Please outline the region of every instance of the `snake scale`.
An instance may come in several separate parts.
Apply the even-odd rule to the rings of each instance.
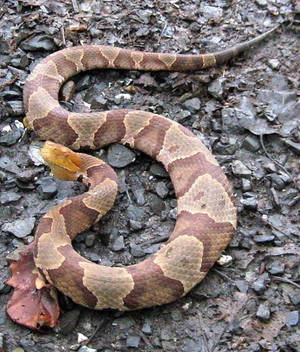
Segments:
[[[80,179],[90,187],[85,194],[67,200],[56,206],[43,216],[36,230],[34,246],[34,258],[36,266],[49,283],[81,305],[96,309],[110,308],[124,311],[165,304],[183,296],[202,280],[232,238],[236,228],[236,212],[231,188],[222,169],[210,152],[194,134],[176,122],[150,112],[134,110],[116,110],[101,112],[79,113],[69,112],[61,107],[58,100],[60,88],[70,77],[80,72],[93,69],[128,69],[154,71],[164,70],[173,71],[190,71],[214,66],[225,62],[261,41],[276,29],[275,28],[257,37],[217,53],[196,55],[142,52],[106,46],[92,45],[74,47],[61,50],[50,55],[37,64],[24,85],[24,100],[26,113],[25,126],[33,130],[43,139],[52,141],[45,144],[42,154],[56,175],[64,179],[75,180]],[[76,150],[83,148],[96,149],[115,142],[140,150],[163,164],[170,175],[177,196],[178,214],[175,227],[168,241],[157,252],[138,264],[122,267],[110,267],[98,265],[83,258],[72,248],[72,241],[77,234],[87,229],[107,212],[113,204],[117,191],[117,177],[107,164],[89,155],[74,152],[66,147]],[[58,161],[52,162],[53,152]]]

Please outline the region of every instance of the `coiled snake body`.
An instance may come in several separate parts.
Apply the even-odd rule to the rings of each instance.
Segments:
[[[36,231],[34,250],[35,265],[50,283],[81,305],[96,309],[111,308],[121,310],[131,310],[168,303],[186,294],[203,278],[232,238],[236,228],[236,212],[230,186],[221,168],[213,156],[196,136],[178,123],[152,113],[133,110],[120,110],[86,113],[75,113],[64,110],[58,102],[59,88],[68,78],[81,71],[105,68],[148,70],[170,70],[179,71],[196,70],[222,63],[262,40],[274,30],[272,30],[252,40],[215,54],[187,55],[145,53],[106,46],[82,46],[61,50],[47,57],[38,64],[26,81],[24,95],[26,113],[25,124],[41,137],[68,146],[73,149],[85,148],[96,149],[116,141],[144,152],[163,164],[169,173],[175,189],[178,205],[178,215],[176,225],[167,243],[156,253],[138,264],[125,267],[108,267],[95,264],[80,256],[72,247],[71,241],[80,232],[88,228],[109,210],[113,203],[117,187],[117,179],[114,173],[107,165],[91,156],[74,153],[63,147],[69,157],[70,169],[68,176],[64,175],[65,166],[53,165],[57,175],[67,179],[81,179],[90,186],[88,192],[66,201],[51,209],[41,220]],[[44,148],[42,153],[47,161],[51,149],[54,153],[59,147],[50,142]]]

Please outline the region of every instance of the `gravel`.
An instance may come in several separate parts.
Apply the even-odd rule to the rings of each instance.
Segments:
[[[299,10],[292,0],[276,1],[268,0],[231,2],[230,7],[226,1],[170,1],[63,1],[5,1],[0,7],[0,258],[0,347],[6,351],[58,352],[73,350],[82,351],[197,351],[298,351],[300,346],[299,327],[300,276],[299,267],[299,125],[297,28],[299,21],[295,15]],[[227,266],[214,265],[200,285],[196,286],[187,296],[168,305],[132,312],[94,311],[78,306],[59,293],[59,299],[62,310],[59,326],[46,334],[38,335],[11,322],[5,314],[5,307],[11,294],[9,287],[4,285],[9,277],[9,267],[5,258],[17,248],[30,242],[41,216],[55,204],[86,191],[80,183],[70,183],[53,179],[40,156],[41,143],[34,134],[26,131],[22,122],[24,111],[22,96],[24,81],[37,62],[58,49],[84,44],[104,44],[152,51],[194,53],[223,49],[267,30],[279,23],[289,21],[275,35],[243,55],[219,67],[191,73],[145,72],[104,70],[80,75],[74,79],[76,91],[71,101],[62,103],[72,111],[88,111],[92,109],[141,109],[157,113],[178,121],[202,139],[224,168],[234,191],[238,212],[238,232],[224,253],[233,259]],[[79,253],[100,264],[119,267],[137,263],[156,251],[174,228],[177,213],[175,195],[167,172],[160,164],[141,153],[118,144],[91,152],[109,162],[118,172],[120,191],[113,209],[97,224],[74,240],[74,246]],[[88,345],[78,342],[78,333],[88,337]]]

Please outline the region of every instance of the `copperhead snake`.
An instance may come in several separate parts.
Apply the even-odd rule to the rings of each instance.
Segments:
[[[67,48],[49,55],[37,65],[26,81],[24,89],[24,99],[26,114],[24,121],[27,128],[32,129],[43,139],[52,141],[45,144],[42,154],[51,167],[54,174],[63,179],[75,180],[79,179],[89,186],[89,190],[83,194],[57,205],[42,217],[35,234],[34,251],[35,264],[46,280],[78,304],[95,309],[111,308],[123,311],[165,304],[185,295],[204,277],[230,241],[236,230],[236,212],[232,191],[223,171],[211,153],[194,134],[178,123],[153,113],[134,110],[115,110],[102,112],[80,113],[68,112],[59,105],[58,96],[60,88],[67,79],[81,71],[110,68],[119,69],[185,71],[197,70],[221,64],[261,41],[276,29],[275,28],[257,37],[217,53],[198,55],[183,55],[142,52],[106,46],[90,45]],[[74,250],[71,243],[77,234],[87,229],[112,207],[117,191],[117,178],[114,172],[107,164],[89,155],[74,152],[66,147],[76,150],[83,148],[96,149],[115,142],[138,149],[162,163],[170,175],[177,196],[178,212],[176,225],[168,241],[154,254],[140,263],[124,267],[110,267],[98,265],[85,259]]]

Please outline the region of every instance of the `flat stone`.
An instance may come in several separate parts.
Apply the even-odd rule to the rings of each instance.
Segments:
[[[250,170],[239,160],[234,160],[232,163],[232,171],[235,175],[243,177],[248,178],[251,176],[251,170]]]
[[[267,234],[263,235],[255,235],[253,238],[253,239],[256,243],[260,243],[261,244],[270,242],[274,241],[275,237],[274,235],[270,235]]]
[[[126,343],[127,347],[132,348],[138,348],[141,340],[140,336],[136,335],[129,335],[126,340]]]
[[[163,210],[165,209],[165,205],[163,201],[156,195],[155,194],[151,194],[149,197],[149,205],[154,214],[159,215],[160,215]]]
[[[259,141],[258,137],[253,135],[249,135],[244,139],[243,144],[242,146],[247,150],[253,152],[254,152],[258,151],[261,147],[260,141]]]
[[[152,330],[150,325],[150,321],[148,320],[147,319],[144,323],[142,328],[142,332],[146,334],[146,335],[150,335],[152,334]]]
[[[201,102],[199,98],[193,98],[185,101],[183,105],[184,105],[184,107],[192,113],[194,113],[200,110],[201,104]]]
[[[280,275],[284,273],[285,269],[285,265],[283,263],[275,262],[267,266],[267,268],[266,268],[269,273],[273,275]]]
[[[97,349],[86,347],[88,346],[83,346],[77,351],[80,352],[97,352]]]
[[[169,176],[167,172],[163,166],[162,164],[154,163],[153,163],[150,168],[150,172],[154,175],[160,177],[167,177]]]
[[[245,293],[247,293],[248,289],[249,286],[247,281],[243,280],[238,280],[234,283],[236,283],[236,285],[240,292]]]
[[[38,186],[37,190],[40,195],[42,199],[50,199],[56,195],[57,193],[57,185],[55,181],[52,177],[42,177],[38,182],[39,186]]]
[[[145,213],[144,209],[142,208],[136,207],[136,206],[132,204],[130,205],[129,205],[126,211],[128,218],[137,221],[142,221],[144,217]]]
[[[113,144],[109,146],[108,150],[107,159],[109,164],[114,167],[121,168],[126,166],[135,161],[136,156],[135,153],[128,148],[120,144]]]
[[[114,240],[113,238],[110,248],[114,251],[120,251],[124,249],[125,248],[124,237],[120,235],[118,235]]]
[[[13,222],[4,224],[2,227],[2,231],[8,232],[12,234],[18,238],[23,238],[31,234],[34,228],[35,222],[35,218],[33,217],[28,217],[30,218],[16,220]]]
[[[256,316],[262,320],[264,320],[266,321],[270,319],[271,313],[269,307],[268,307],[264,304],[260,304],[256,313]]]
[[[88,233],[85,237],[85,245],[88,247],[92,247],[94,244],[96,239],[96,235],[93,233]]]
[[[143,223],[139,221],[136,221],[131,219],[129,220],[130,228],[135,231],[137,230],[141,230],[143,227]]]
[[[169,190],[165,183],[163,182],[158,182],[155,187],[155,190],[159,197],[163,199],[165,199],[167,196],[169,192]]]
[[[223,96],[224,92],[223,87],[225,79],[221,77],[220,77],[211,82],[208,87],[208,91],[210,94],[212,96],[217,99],[221,99]]]
[[[286,325],[291,326],[295,326],[299,324],[299,311],[295,310],[295,311],[288,312],[286,315]]]
[[[133,193],[136,201],[138,205],[144,205],[146,201],[145,198],[145,192],[143,188],[136,188],[138,189],[133,189]]]
[[[0,194],[0,204],[5,204],[17,201],[22,197],[21,195],[15,192],[9,191],[2,191]]]
[[[130,248],[131,254],[135,257],[140,258],[138,257],[143,257],[145,254],[144,250],[139,246],[133,243],[130,243]]]

